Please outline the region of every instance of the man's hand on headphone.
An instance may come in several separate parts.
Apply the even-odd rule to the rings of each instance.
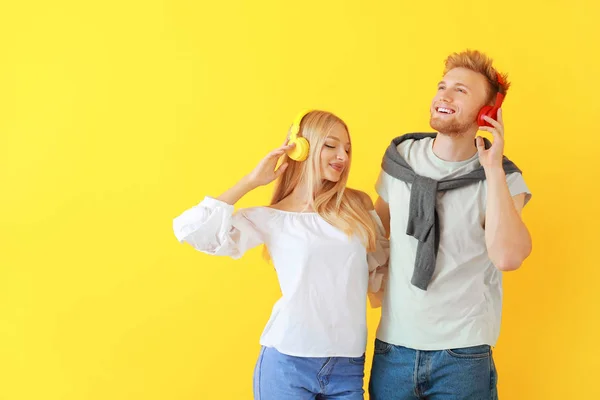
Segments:
[[[492,127],[484,126],[480,126],[478,129],[489,132],[493,135],[493,141],[492,145],[489,149],[485,149],[484,141],[482,137],[478,136],[476,140],[480,163],[486,170],[492,168],[502,168],[503,155],[504,149],[504,127],[502,115],[502,109],[498,109],[498,119],[497,121],[487,116],[483,117],[486,121],[492,125]]]

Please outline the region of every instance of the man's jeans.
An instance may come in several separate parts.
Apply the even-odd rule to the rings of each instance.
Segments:
[[[458,349],[435,351],[421,351],[393,345],[376,339],[375,344],[375,349],[369,387],[370,400],[497,400],[497,375],[490,346],[486,345]]]

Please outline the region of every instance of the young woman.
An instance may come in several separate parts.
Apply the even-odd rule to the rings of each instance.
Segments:
[[[379,268],[387,262],[387,245],[382,225],[373,208],[372,200],[363,192],[346,188],[352,151],[347,126],[340,118],[326,111],[310,111],[299,116],[292,126],[290,141],[269,153],[250,174],[217,198],[206,197],[200,204],[184,212],[174,220],[174,231],[178,240],[208,254],[239,258],[249,249],[264,244],[277,272],[282,295],[275,305],[260,340],[262,346],[254,375],[254,397],[263,400],[306,399],[363,399],[364,356],[367,336],[366,315],[367,288],[374,292],[380,289],[382,274]],[[234,212],[234,204],[250,190],[276,180],[276,185],[270,206],[247,208]]]

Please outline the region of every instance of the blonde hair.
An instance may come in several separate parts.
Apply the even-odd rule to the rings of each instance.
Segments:
[[[309,205],[326,221],[344,232],[349,236],[357,235],[369,251],[374,250],[376,241],[376,228],[360,192],[346,187],[352,154],[352,147],[350,146],[347,165],[337,182],[327,181],[321,177],[321,162],[320,155],[326,139],[336,125],[342,125],[349,134],[347,126],[340,118],[330,112],[315,110],[306,114],[301,122],[298,137],[303,137],[307,139],[310,146],[308,158],[302,162],[295,161],[286,156],[283,162],[289,164],[283,174],[277,179],[270,205],[276,204],[291,194],[296,187],[302,182],[306,182],[308,186]],[[264,254],[268,259],[268,251]]]
[[[493,67],[493,60],[485,54],[476,50],[467,50],[460,53],[454,53],[447,57],[445,61],[445,67],[443,75],[452,69],[457,68],[465,68],[481,74],[488,80],[488,102],[492,102],[495,98],[497,93],[499,92],[505,95],[510,87],[507,73],[501,73]]]

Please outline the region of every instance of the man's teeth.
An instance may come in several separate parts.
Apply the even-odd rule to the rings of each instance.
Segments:
[[[453,113],[453,111],[449,109],[441,107],[439,107],[438,110],[438,112],[442,113],[451,114]]]

